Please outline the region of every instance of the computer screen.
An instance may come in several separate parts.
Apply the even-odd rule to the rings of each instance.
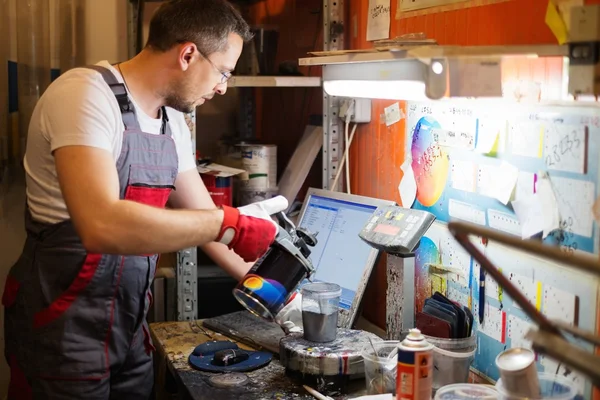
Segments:
[[[360,239],[358,235],[361,230],[378,206],[394,204],[394,202],[324,190],[310,189],[303,206],[299,220],[298,226],[317,234],[317,245],[311,248],[310,259],[316,271],[313,277],[313,281],[322,281],[335,283],[341,286],[342,292],[339,308],[347,313],[357,308],[370,274],[379,252]],[[350,315],[350,322],[354,321],[354,315]]]

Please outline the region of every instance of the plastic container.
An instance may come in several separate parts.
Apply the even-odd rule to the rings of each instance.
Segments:
[[[477,384],[454,384],[441,387],[436,393],[434,400],[467,400],[471,399],[488,400],[492,400],[499,399],[499,394],[493,386]]]
[[[433,353],[434,374],[433,377],[433,389],[434,393],[441,387],[452,384],[467,383],[469,375],[470,367],[473,361],[477,347],[477,339],[475,333],[471,337],[460,339],[450,339],[438,338],[425,335],[425,339],[434,346]]]
[[[496,388],[499,394],[499,399],[504,400],[521,400],[519,399],[536,400],[550,399],[555,400],[568,400],[575,399],[577,395],[577,390],[573,383],[554,374],[539,372],[538,375],[540,391],[540,395],[537,397],[528,397],[514,396],[506,391],[502,384],[502,379],[499,379],[496,384]]]
[[[331,342],[336,339],[338,318],[339,303],[341,295],[341,288],[338,284],[319,282],[306,284],[302,288],[302,314],[304,335],[304,339],[309,341],[322,343]]]
[[[397,352],[400,341],[380,341],[378,342],[373,342],[373,346],[368,346],[363,350],[362,355],[364,363],[365,376],[367,395],[373,395],[390,393],[396,394],[397,362]]]

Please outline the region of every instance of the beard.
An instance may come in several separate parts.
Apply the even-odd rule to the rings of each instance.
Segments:
[[[196,100],[190,100],[191,96],[187,96],[191,91],[190,85],[185,81],[180,81],[173,84],[173,85],[164,96],[165,106],[173,109],[180,112],[185,113],[191,113],[195,111],[196,105]]]

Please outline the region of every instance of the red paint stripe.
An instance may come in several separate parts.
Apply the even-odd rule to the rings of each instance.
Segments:
[[[12,276],[8,275],[6,279],[4,291],[2,298],[2,305],[6,308],[10,307],[15,303],[17,294],[20,287],[20,283]]]
[[[501,343],[504,344],[506,343],[506,313],[504,312],[502,312],[502,326],[501,330],[502,334],[501,339]]]
[[[36,313],[33,322],[35,328],[39,328],[50,323],[58,318],[72,305],[75,300],[91,281],[94,276],[102,256],[101,254],[88,254],[81,269],[75,279],[66,291],[61,295],[47,308]]]

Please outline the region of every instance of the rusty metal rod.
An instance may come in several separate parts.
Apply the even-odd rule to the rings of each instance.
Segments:
[[[600,260],[595,256],[584,253],[579,253],[567,254],[558,248],[549,246],[533,240],[523,240],[517,237],[505,234],[496,230],[469,223],[461,222],[450,222],[447,227],[453,235],[459,234],[479,236],[502,243],[510,247],[518,248],[523,251],[566,264],[580,270],[596,275],[600,277]]]
[[[451,232],[460,245],[474,258],[479,262],[481,268],[484,268],[508,294],[522,309],[531,319],[539,325],[540,329],[557,334],[562,337],[561,332],[542,314],[538,311],[520,291],[520,290],[513,285],[511,281],[502,274],[491,261],[474,246],[466,234],[455,232],[451,230]]]

